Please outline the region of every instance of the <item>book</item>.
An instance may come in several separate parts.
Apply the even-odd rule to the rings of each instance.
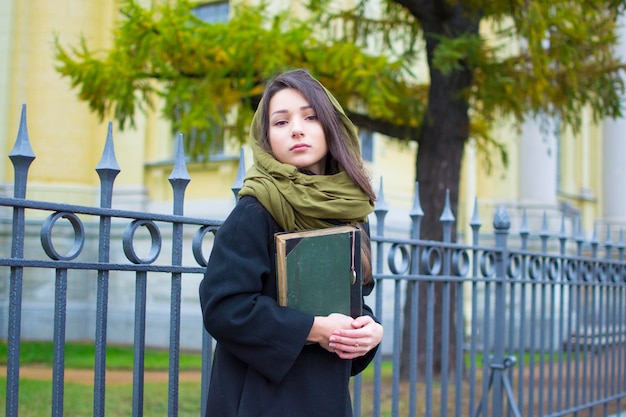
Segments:
[[[276,248],[278,303],[282,306],[286,306],[318,316],[325,316],[332,313],[341,313],[355,318],[361,315],[362,309],[361,233],[360,229],[352,226],[333,226],[328,228],[279,233],[275,235]]]

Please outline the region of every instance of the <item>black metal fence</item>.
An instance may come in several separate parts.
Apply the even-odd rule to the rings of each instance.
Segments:
[[[113,272],[124,272],[127,279],[135,279],[134,325],[133,416],[143,415],[144,359],[146,324],[146,303],[148,274],[167,274],[171,281],[169,333],[169,368],[168,415],[176,417],[178,410],[181,293],[183,275],[203,273],[207,257],[203,252],[203,240],[220,226],[221,221],[187,217],[183,216],[184,192],[190,180],[187,170],[180,136],[174,168],[169,178],[173,192],[173,209],[170,215],[111,209],[114,181],[120,170],[116,161],[110,124],[102,157],[96,169],[101,182],[100,207],[89,207],[30,200],[25,199],[29,166],[35,157],[29,142],[24,106],[16,142],[9,156],[14,166],[14,198],[0,198],[0,205],[12,209],[12,241],[10,255],[0,257],[0,266],[8,268],[9,291],[7,373],[6,378],[6,417],[19,415],[20,353],[23,281],[30,271],[43,268],[55,271],[54,300],[54,345],[52,397],[51,415],[62,416],[64,412],[64,355],[66,324],[66,304],[68,288],[68,272],[77,270],[86,272],[84,279],[95,275],[97,289],[94,342],[95,348],[93,416],[105,416],[106,361],[109,279]],[[24,239],[28,214],[35,220],[45,218],[41,223],[40,236],[41,244],[46,256],[41,259],[25,256]],[[110,261],[112,222],[125,223],[122,244],[125,261],[116,263]],[[82,260],[82,253],[86,240],[85,223],[90,221],[99,224],[97,235],[97,260]],[[183,265],[183,227],[196,229],[191,244],[195,265]],[[61,229],[68,224],[73,232],[68,245],[54,240],[53,233],[54,228]],[[161,230],[171,227],[171,256],[160,255],[163,243]],[[148,249],[135,246],[135,234],[144,229],[149,235]]]
[[[550,233],[544,213],[541,229],[534,236],[529,229],[526,212],[522,212],[518,236],[511,236],[509,214],[504,206],[498,207],[493,218],[493,236],[479,234],[482,224],[476,206],[470,223],[471,233],[466,244],[451,242],[454,219],[448,202],[440,218],[444,238],[442,242],[419,240],[422,212],[416,184],[414,205],[410,213],[410,239],[384,236],[387,211],[382,190],[375,210],[376,220],[375,248],[377,293],[375,311],[381,316],[388,310],[391,314],[393,346],[391,377],[385,377],[380,356],[375,364],[372,415],[379,416],[387,396],[394,416],[416,415],[485,416],[623,416],[626,409],[626,268],[623,231],[617,231],[618,239],[615,243],[608,227],[604,243],[600,244],[595,233],[590,242],[583,240],[579,224],[568,235],[564,216],[558,233]],[[409,372],[401,373],[401,367],[408,365]]]
[[[368,300],[385,326],[384,348],[369,369],[353,380],[355,416],[509,416],[618,416],[626,410],[626,264],[621,230],[615,243],[609,229],[602,245],[595,236],[587,243],[577,229],[567,234],[563,220],[561,230],[552,235],[545,220],[536,236],[530,232],[524,212],[518,233],[514,237],[506,208],[500,207],[493,218],[493,236],[479,233],[482,225],[477,209],[470,223],[471,232],[464,244],[450,241],[455,220],[448,206],[440,218],[445,238],[440,242],[420,240],[421,206],[416,196],[405,236],[385,236],[387,209],[382,187],[372,221],[376,290]],[[106,360],[109,281],[114,272],[126,280],[134,279],[134,324],[133,416],[143,416],[147,277],[168,276],[170,283],[168,416],[178,416],[181,286],[184,278],[203,274],[209,245],[221,221],[183,216],[184,193],[189,180],[180,137],[171,182],[173,193],[172,215],[112,209],[113,182],[120,171],[115,158],[110,125],[102,158],[96,169],[101,181],[100,207],[89,207],[25,199],[29,167],[35,157],[29,143],[24,107],[15,145],[9,156],[15,169],[14,197],[0,199],[0,206],[12,211],[10,254],[0,254],[1,279],[8,281],[6,416],[19,416],[20,354],[23,285],[31,270],[54,270],[54,349],[51,415],[64,415],[65,357],[68,273],[80,271],[96,280],[94,348],[93,416],[105,416]],[[26,255],[24,238],[28,219],[38,225],[43,256]],[[204,331],[202,392],[207,393],[212,347],[211,337]],[[97,260],[84,255],[87,222],[97,223]],[[111,259],[112,224],[125,227],[122,236],[123,260]],[[162,255],[163,230],[171,230],[171,255]],[[233,191],[239,190],[244,171],[242,158]],[[54,238],[53,231],[69,230],[65,243]],[[136,234],[148,235],[146,246],[137,244]],[[194,261],[184,262],[184,255]]]

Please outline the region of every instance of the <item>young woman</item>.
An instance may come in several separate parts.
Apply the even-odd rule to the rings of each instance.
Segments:
[[[363,306],[362,316],[355,318],[335,313],[328,316],[314,316],[277,304],[275,245],[273,236],[279,232],[319,228],[345,224],[365,225],[375,197],[362,163],[356,130],[332,95],[305,70],[294,70],[279,75],[269,83],[251,125],[251,144],[255,164],[247,172],[237,205],[217,233],[204,279],[200,285],[200,298],[205,328],[217,340],[208,395],[207,416],[240,417],[337,417],[352,416],[348,379],[363,370],[371,361],[382,338],[383,328],[375,320],[369,307]],[[364,296],[373,289],[369,259],[369,239],[364,232],[365,241],[363,245]]]

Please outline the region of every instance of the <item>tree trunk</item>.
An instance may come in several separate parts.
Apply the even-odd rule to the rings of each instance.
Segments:
[[[439,42],[440,36],[457,37],[463,34],[478,34],[479,14],[468,13],[458,2],[453,7],[440,0],[400,2],[420,21],[424,31],[431,83],[429,93],[429,100],[422,131],[417,139],[416,179],[419,183],[420,199],[424,215],[421,225],[421,239],[442,240],[442,229],[439,219],[444,207],[446,190],[449,190],[451,208],[456,217],[457,210],[461,165],[464,147],[469,135],[469,105],[464,93],[472,81],[472,71],[461,62],[462,69],[446,74],[441,73],[432,63],[433,54]],[[463,325],[455,322],[456,291],[450,286],[450,307],[448,311],[442,310],[443,283],[434,284],[434,298],[431,303],[434,320],[433,363],[429,365],[436,376],[440,374],[443,355],[447,356],[450,370],[455,370],[456,325]],[[420,327],[418,337],[418,375],[423,376],[426,370],[426,323],[428,304],[428,283],[423,282],[419,284],[418,310]],[[408,378],[409,348],[409,335],[411,323],[409,314],[411,307],[410,286],[406,296],[402,354],[402,378]],[[449,345],[442,351],[442,317],[449,314]],[[453,241],[457,237],[453,227]]]

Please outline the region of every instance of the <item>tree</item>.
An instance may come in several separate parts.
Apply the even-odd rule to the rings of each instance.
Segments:
[[[336,9],[337,2],[310,0],[308,17],[294,17],[285,12],[271,14],[268,5],[237,7],[229,23],[207,24],[194,17],[189,1],[164,2],[147,10],[132,0],[123,0],[120,8],[123,18],[116,29],[114,47],[99,54],[89,50],[85,42],[68,50],[56,39],[58,71],[69,78],[83,100],[101,117],[115,117],[121,128],[132,125],[136,111],[155,104],[156,97],[163,99],[163,115],[172,121],[173,128],[193,139],[186,142],[188,155],[203,159],[215,134],[214,126],[227,127],[229,135],[242,141],[266,77],[286,67],[306,67],[336,95],[355,124],[400,139],[418,142],[415,177],[419,184],[424,217],[421,237],[438,240],[442,235],[437,221],[444,205],[445,190],[449,190],[452,209],[456,213],[463,149],[471,136],[487,157],[495,149],[506,160],[506,149],[488,133],[490,125],[506,116],[520,123],[528,116],[559,118],[563,127],[579,128],[583,107],[590,107],[594,120],[621,116],[620,95],[625,91],[622,77],[625,65],[614,56],[617,17],[625,11],[621,0],[538,0],[534,1],[474,0],[359,0],[352,9]],[[415,73],[416,64],[426,61],[428,68],[428,80]],[[442,337],[438,333],[435,342],[435,355]],[[438,310],[435,319],[437,323],[444,312]],[[449,359],[454,363],[454,351],[448,351]],[[451,325],[450,339],[453,343],[455,332]]]
[[[583,107],[588,106],[592,109],[594,120],[621,116],[620,97],[624,88],[622,77],[625,66],[614,57],[613,48],[617,42],[615,26],[617,15],[624,11],[624,3],[619,1],[578,1],[560,0],[516,1],[394,0],[421,25],[430,77],[429,100],[417,138],[416,179],[419,183],[425,215],[422,222],[422,237],[441,240],[441,228],[437,220],[444,206],[445,189],[449,189],[452,208],[456,214],[461,161],[465,145],[472,131],[472,123],[492,124],[497,117],[509,115],[521,123],[527,115],[559,119],[574,130],[579,129]],[[480,35],[479,29],[482,23],[490,23],[497,43],[490,43]],[[435,333],[435,368],[441,366],[441,326]],[[518,45],[518,53],[503,55],[497,46],[511,43]],[[435,308],[435,322],[439,324],[444,313],[441,308]],[[457,337],[452,325],[448,336],[452,347]],[[453,348],[447,352],[450,363],[455,363],[455,353]],[[442,286],[435,286],[435,298],[441,300]],[[425,303],[419,302],[420,317],[425,317]],[[410,298],[406,297],[405,312],[411,311]],[[455,294],[452,290],[450,306],[455,306]],[[405,336],[403,354],[407,353]],[[424,287],[419,294],[427,294]]]
[[[163,117],[172,121],[173,131],[200,138],[194,142],[186,141],[187,151],[191,157],[206,157],[217,131],[214,126],[229,127],[229,136],[241,142],[245,141],[250,120],[266,80],[281,69],[306,66],[344,103],[360,103],[359,108],[377,125],[377,129],[398,137],[399,128],[415,129],[418,123],[413,119],[423,105],[426,91],[424,86],[410,84],[401,78],[403,61],[365,54],[357,45],[345,40],[329,42],[316,35],[319,13],[315,13],[306,19],[295,19],[285,12],[272,15],[265,4],[255,7],[237,7],[231,20],[225,23],[207,24],[194,16],[192,3],[184,0],[174,2],[164,1],[150,9],[142,8],[136,0],[123,0],[120,7],[121,19],[114,33],[114,46],[108,51],[91,51],[84,40],[76,47],[65,48],[58,37],[55,41],[57,71],[70,78],[72,86],[78,88],[80,98],[88,102],[90,108],[102,118],[113,117],[121,129],[134,125],[135,114],[149,107],[154,107],[157,99],[163,100]],[[194,135],[198,131],[205,135]]]

